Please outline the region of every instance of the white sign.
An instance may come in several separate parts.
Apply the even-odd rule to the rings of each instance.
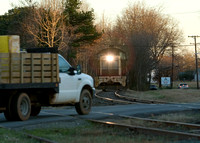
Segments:
[[[170,77],[161,77],[161,85],[165,86],[169,86],[171,83]]]

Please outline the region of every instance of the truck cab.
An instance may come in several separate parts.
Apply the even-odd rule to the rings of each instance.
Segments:
[[[95,92],[94,83],[93,78],[90,76],[81,72],[80,65],[79,67],[78,65],[76,69],[71,66],[61,55],[58,55],[59,59],[59,75],[60,79],[59,88],[59,93],[55,93],[53,98],[50,100],[50,104],[54,105],[55,104],[74,104],[78,113],[81,114],[88,114],[90,110],[91,106],[92,99]],[[82,110],[80,111],[79,112],[79,107]]]

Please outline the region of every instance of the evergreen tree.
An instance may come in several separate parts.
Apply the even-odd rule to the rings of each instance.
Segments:
[[[68,32],[71,37],[72,40],[69,43],[68,58],[75,58],[77,53],[78,48],[87,44],[91,44],[97,39],[101,36],[101,33],[98,33],[95,26],[94,25],[93,21],[94,19],[94,11],[92,10],[88,11],[84,11],[80,9],[81,2],[79,1],[81,0],[67,0],[66,3],[64,13],[65,16],[66,14],[66,26],[70,26],[74,27],[72,29],[74,30],[69,30]]]
[[[27,34],[28,33],[24,30],[23,23],[23,22],[28,20],[27,17],[32,11],[32,7],[20,7],[18,8],[14,8],[8,11],[8,13],[4,13],[6,14],[0,16],[0,35],[19,35],[20,37],[20,47],[22,48],[29,47],[35,44],[31,43],[30,44],[31,39],[33,39],[34,38]]]

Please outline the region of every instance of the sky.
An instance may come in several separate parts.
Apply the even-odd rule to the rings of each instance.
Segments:
[[[97,17],[101,17],[104,12],[105,17],[106,16],[111,17],[115,17],[121,13],[124,9],[128,7],[128,5],[132,4],[139,1],[144,2],[147,6],[154,7],[162,7],[163,10],[162,13],[169,15],[176,21],[179,23],[179,28],[184,31],[182,32],[184,33],[183,37],[184,37],[186,41],[181,44],[187,44],[194,43],[194,39],[192,38],[188,38],[188,36],[195,35],[200,35],[200,0],[86,0],[89,4],[94,10],[97,15]],[[200,44],[200,38],[199,39],[198,37],[197,42],[199,41]]]
[[[186,44],[194,43],[194,39],[192,38],[188,38],[188,36],[196,35],[200,35],[200,0],[81,0],[87,2],[91,8],[93,8],[96,15],[97,19],[101,17],[103,13],[107,18],[108,18],[114,21],[118,15],[120,15],[125,8],[132,3],[134,3],[140,1],[146,3],[147,6],[156,7],[160,7],[160,5],[163,9],[162,13],[170,15],[175,20],[179,23],[179,28],[183,30],[184,34],[183,36],[187,42],[183,43]],[[11,4],[18,4],[20,0],[0,0],[0,15],[4,14],[6,12],[10,9],[12,8]],[[196,41],[200,43],[200,38],[199,37]]]

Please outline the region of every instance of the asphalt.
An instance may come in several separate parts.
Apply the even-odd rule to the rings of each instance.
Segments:
[[[111,115],[117,115],[134,116],[138,116],[143,117],[148,116],[152,114],[157,115],[155,114],[160,114],[167,113],[183,111],[196,110],[200,111],[200,103],[191,103],[187,104],[138,104],[124,105],[104,106],[96,106],[92,107],[91,113],[88,115],[78,115],[76,112],[74,107],[68,107],[48,108],[44,108],[42,109],[40,114],[36,117],[31,117],[29,120],[25,121],[14,121],[10,122],[6,121],[6,120],[3,114],[0,114],[0,126],[3,127],[16,129],[25,126],[35,125],[40,124],[44,124],[54,122],[69,121],[70,123],[74,121],[78,118],[89,119],[101,119],[106,118]]]

